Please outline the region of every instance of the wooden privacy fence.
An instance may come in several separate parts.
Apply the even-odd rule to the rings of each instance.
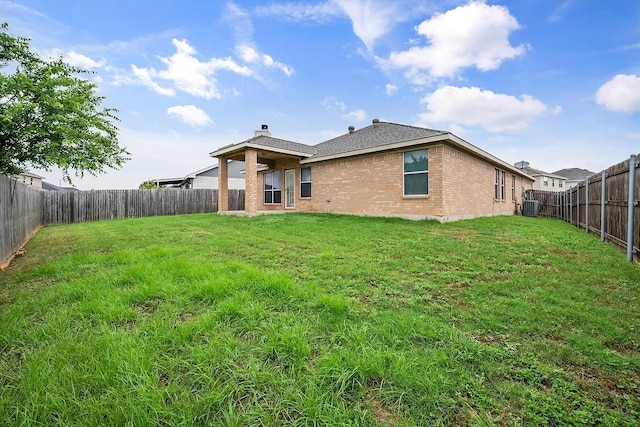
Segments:
[[[563,192],[555,192],[535,190],[530,190],[527,198],[539,201],[538,213],[542,216],[561,219],[595,234],[600,235],[600,240],[611,242],[621,247],[626,248],[628,260],[640,260],[640,208],[639,204],[640,196],[640,175],[637,171],[638,167],[638,156],[632,155],[629,159],[590,177],[576,186]]]
[[[43,192],[43,225],[48,225],[94,221],[114,219],[217,212],[217,189],[150,189],[148,190],[99,190],[75,192]],[[229,190],[229,202],[230,210],[244,210],[244,190]]]
[[[0,266],[16,252],[29,237],[32,233],[42,226],[42,191],[17,181],[4,175],[0,175]]]
[[[76,191],[46,191],[24,184],[4,175],[0,175],[0,265],[11,258],[35,230],[44,225],[52,225],[125,218],[217,212],[218,208],[216,189],[188,189],[110,190]],[[229,210],[244,210],[244,190],[229,190]]]

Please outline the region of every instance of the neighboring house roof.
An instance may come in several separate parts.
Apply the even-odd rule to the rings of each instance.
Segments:
[[[529,167],[519,168],[523,171],[529,175],[534,177],[539,176],[544,176],[552,178],[561,179],[567,179],[566,177],[558,174],[546,172],[533,168]]]
[[[279,139],[261,135],[239,143],[228,145],[210,153],[210,157],[229,156],[242,152],[246,148],[264,149],[273,152],[297,156],[301,158],[301,163],[310,163],[337,158],[346,157],[423,144],[447,141],[465,150],[480,156],[491,162],[511,171],[532,178],[526,172],[507,163],[454,135],[449,132],[381,121],[374,119],[372,125],[320,143],[314,146]]]
[[[568,180],[577,181],[586,179],[590,177],[596,173],[585,169],[575,168],[569,168],[565,169],[561,169],[553,173],[555,174],[563,176]]]
[[[49,191],[80,191],[76,188],[72,187],[62,187],[51,184],[43,180],[42,185],[42,189]]]
[[[228,164],[228,178],[237,178],[244,179],[243,173],[244,171],[244,162],[240,161],[230,161]],[[217,163],[197,171],[189,174],[184,177],[184,181],[190,178],[193,179],[201,175],[206,176],[217,177],[218,164]]]

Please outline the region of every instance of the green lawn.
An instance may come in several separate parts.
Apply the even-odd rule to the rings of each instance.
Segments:
[[[110,221],[43,228],[28,245],[26,254],[0,275],[0,425],[387,425],[638,425],[640,421],[640,267],[626,262],[623,252],[561,221],[519,217],[497,217],[447,223],[326,215],[297,214],[242,218],[209,214]]]

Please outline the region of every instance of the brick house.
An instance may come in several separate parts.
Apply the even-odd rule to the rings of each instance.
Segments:
[[[357,130],[351,126],[346,134],[313,146],[271,137],[266,124],[251,139],[217,149],[209,155],[218,158],[219,178],[218,206],[221,213],[228,211],[227,161],[238,160],[245,162],[245,214],[254,215],[271,211],[290,212],[325,212],[380,216],[394,216],[415,219],[430,218],[445,221],[482,216],[514,214],[521,203],[524,188],[530,189],[534,179],[520,170],[448,132],[380,121],[375,118],[370,126]]]

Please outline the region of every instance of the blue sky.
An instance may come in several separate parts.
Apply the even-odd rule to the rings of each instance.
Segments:
[[[96,72],[92,77],[106,106],[119,108],[120,141],[133,155],[123,169],[94,177],[73,178],[80,189],[135,188],[146,179],[183,176],[214,163],[207,154],[224,145],[249,139],[260,125],[268,123],[272,136],[312,144],[346,133],[348,126],[365,127],[374,119],[447,130],[510,163],[526,159],[533,167],[551,172],[566,167],[583,167],[597,172],[640,151],[640,4],[637,0],[397,1],[322,0],[318,1],[120,0],[62,0],[0,1],[0,21],[6,21],[12,34],[32,38],[31,46],[44,57],[63,56],[67,62]],[[35,171],[58,185],[60,171]]]

